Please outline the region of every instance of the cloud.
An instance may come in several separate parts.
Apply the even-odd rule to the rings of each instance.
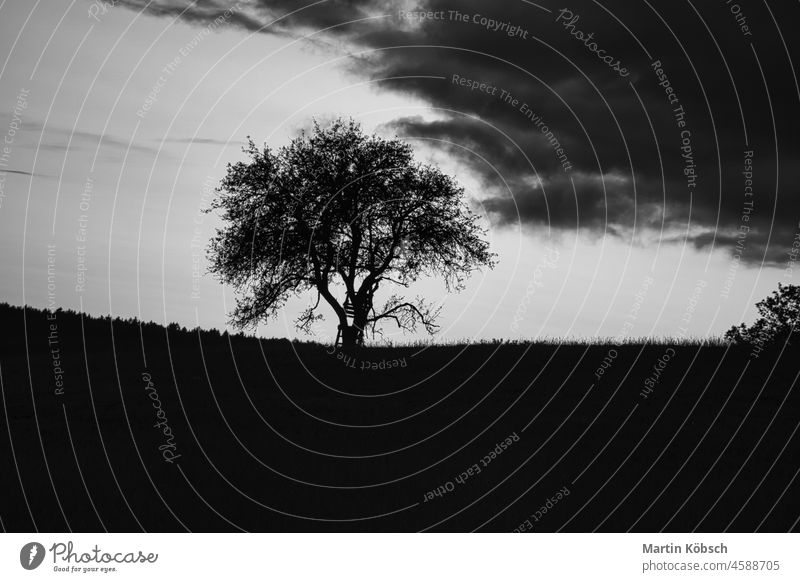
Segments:
[[[98,132],[58,126],[50,123],[45,126],[41,120],[26,118],[19,131],[27,134],[25,139],[16,138],[14,142],[16,148],[31,150],[42,149],[58,152],[76,152],[80,151],[93,152],[99,147],[101,151],[106,150],[114,150],[112,155],[117,156],[127,150],[148,154],[156,154],[160,152],[158,147],[147,145],[139,141],[131,142],[127,139],[119,137],[109,133],[102,134]]]
[[[31,172],[19,170],[7,169],[1,169],[0,173],[4,173],[20,175],[29,176],[35,176],[38,175]]]
[[[253,16],[243,9],[248,7],[248,1],[230,2],[207,0],[200,1],[196,0],[185,1],[163,0],[124,0],[121,4],[134,10],[141,11],[157,16],[177,18],[186,22],[204,25],[209,25],[215,21],[223,22],[252,31],[259,31],[266,25],[257,16]]]
[[[164,140],[165,142],[183,144],[202,145],[225,146],[234,146],[238,147],[245,146],[246,142],[242,141],[228,140],[224,140],[213,138],[185,137],[187,138],[168,138]],[[153,141],[161,141],[161,139]]]
[[[725,3],[670,5],[668,9],[651,3],[627,3],[613,7],[587,0],[572,1],[568,13],[519,1],[496,2],[427,0],[417,4],[370,0],[333,0],[301,5],[289,0],[260,0],[244,4],[237,26],[279,35],[329,29],[324,35],[356,53],[347,71],[377,81],[382,90],[410,95],[431,105],[429,116],[398,119],[386,129],[408,138],[421,138],[471,166],[487,191],[482,201],[498,225],[581,230],[625,236],[644,231],[668,241],[686,240],[698,248],[726,248],[741,253],[738,231],[749,228],[742,260],[752,263],[784,261],[800,216],[800,140],[800,96],[791,62],[800,62],[796,44],[784,45],[789,25],[800,17],[800,5],[746,6],[748,31],[742,31]],[[146,9],[152,13],[180,17],[189,22],[209,23],[226,5],[210,1],[195,4],[174,0],[159,0]],[[752,150],[752,183],[745,184],[746,154]],[[128,3],[142,9],[143,2]]]

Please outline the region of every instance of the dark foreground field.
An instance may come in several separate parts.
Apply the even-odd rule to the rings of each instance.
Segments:
[[[64,311],[55,314],[2,306],[0,446],[0,518],[6,531],[299,531],[597,531],[796,531],[800,514],[798,358],[797,346],[749,357],[749,349],[720,346],[482,344],[478,345],[363,349],[349,361],[323,346],[256,339],[85,318]],[[605,359],[608,366],[598,381],[595,373]]]

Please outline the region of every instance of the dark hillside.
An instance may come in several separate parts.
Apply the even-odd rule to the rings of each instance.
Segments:
[[[784,531],[797,527],[800,400],[796,391],[799,349],[792,345],[751,358],[748,349],[723,346],[494,344],[367,348],[348,356],[321,345],[226,335],[117,320],[4,306],[0,308],[2,391],[0,419],[0,516],[7,531],[212,531],[375,530],[690,531]]]

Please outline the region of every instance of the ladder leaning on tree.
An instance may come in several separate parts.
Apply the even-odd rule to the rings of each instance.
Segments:
[[[349,294],[348,294],[343,305],[346,318],[350,318],[353,319],[355,315],[355,308],[352,303]],[[342,335],[343,327],[340,323],[338,327],[337,337],[335,342],[335,346],[339,346]],[[363,329],[357,329],[357,336],[356,340],[359,345],[363,342]]]

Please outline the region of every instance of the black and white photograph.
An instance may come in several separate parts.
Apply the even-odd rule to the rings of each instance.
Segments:
[[[795,533],[800,531],[800,220],[800,4],[795,0],[573,0],[565,5],[546,0],[0,0],[0,573],[6,580],[82,575],[133,579],[222,574],[234,579],[365,580],[444,577],[636,580],[647,578],[797,580]],[[445,544],[428,566],[414,554],[429,544]],[[202,538],[207,567],[182,546]],[[269,570],[269,560],[289,560],[293,546],[295,570]],[[351,570],[359,558],[377,560],[379,570]],[[584,550],[616,558],[604,565],[582,558]],[[481,551],[490,562],[456,571]],[[503,552],[534,563],[519,570]]]

